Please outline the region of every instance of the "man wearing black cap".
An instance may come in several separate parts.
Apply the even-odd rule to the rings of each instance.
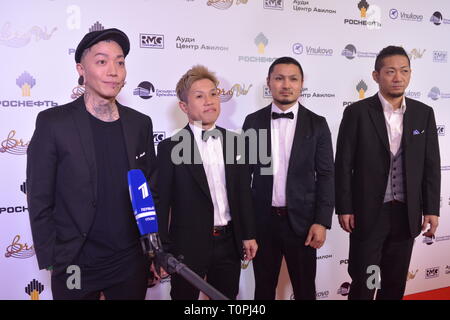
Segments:
[[[126,81],[125,58],[130,49],[129,38],[119,29],[107,29],[88,33],[80,42],[75,53],[76,67],[80,77],[78,82],[85,85],[85,94],[71,103],[44,111],[38,114],[35,131],[29,145],[27,167],[28,202],[34,245],[40,269],[52,270],[52,291],[54,299],[98,299],[102,291],[106,299],[145,299],[148,268],[139,245],[139,234],[133,214],[128,193],[127,176],[128,169],[142,169],[150,182],[154,171],[155,157],[152,122],[149,117],[134,110],[119,104],[115,99]]]

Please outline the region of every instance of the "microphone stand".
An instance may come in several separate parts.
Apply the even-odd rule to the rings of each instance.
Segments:
[[[175,258],[172,254],[164,252],[159,237],[155,234],[148,234],[141,237],[141,243],[145,253],[150,261],[155,261],[155,267],[159,273],[159,267],[162,267],[167,273],[171,275],[176,273],[186,280],[194,287],[202,292],[212,300],[230,300],[225,296],[213,287],[197,274],[184,264]]]

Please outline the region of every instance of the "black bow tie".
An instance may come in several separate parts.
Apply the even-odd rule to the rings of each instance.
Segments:
[[[292,111],[287,113],[282,113],[272,112],[272,119],[286,118],[290,119],[294,119],[294,115]]]
[[[217,130],[215,129],[211,130],[202,130],[202,132],[201,134],[202,140],[206,142],[210,137],[214,139],[216,139],[218,135],[217,134]]]

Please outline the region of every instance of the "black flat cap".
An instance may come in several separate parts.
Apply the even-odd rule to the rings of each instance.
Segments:
[[[123,51],[125,58],[129,52],[130,48],[130,44],[129,39],[125,33],[118,29],[114,28],[108,29],[90,32],[85,35],[78,45],[75,54],[75,59],[76,63],[80,63],[82,54],[84,50],[91,47],[97,43],[103,40],[113,40],[119,44]]]

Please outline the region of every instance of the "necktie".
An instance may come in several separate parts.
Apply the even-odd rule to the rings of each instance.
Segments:
[[[272,119],[278,119],[283,118],[294,119],[294,115],[293,112],[283,113],[272,112]]]

